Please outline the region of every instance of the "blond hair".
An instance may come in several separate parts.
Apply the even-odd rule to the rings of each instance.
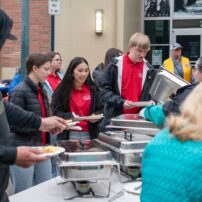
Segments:
[[[202,82],[195,87],[195,88],[190,94],[181,106],[180,111],[181,111],[181,115],[177,116],[172,115],[168,118],[167,123],[170,129],[170,132],[180,140],[182,141],[191,140],[202,140]]]
[[[129,42],[129,48],[134,47],[136,47],[141,48],[145,50],[149,50],[150,48],[150,40],[147,35],[145,35],[141,33],[135,33],[130,37]]]

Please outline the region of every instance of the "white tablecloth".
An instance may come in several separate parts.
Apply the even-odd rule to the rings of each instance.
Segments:
[[[9,197],[10,201],[11,202],[20,202],[24,201],[35,202],[64,202],[63,192],[63,188],[64,188],[66,194],[71,196],[76,194],[75,190],[70,182],[64,185],[64,187],[62,188],[63,185],[58,185],[57,183],[58,179],[54,178],[50,180],[33,187],[22,192],[16,194]],[[112,175],[110,196],[109,198],[81,198],[81,197],[70,200],[68,201],[79,202],[99,202],[108,201],[110,197],[111,197],[115,195],[117,193],[123,190],[123,188],[124,184],[120,183],[119,178],[116,172],[115,173],[114,171]],[[139,195],[136,195],[128,193],[124,191],[124,195],[119,198],[116,199],[115,202],[140,202]],[[103,180],[103,183],[98,183],[95,185],[98,190],[102,192],[106,186],[105,182]]]

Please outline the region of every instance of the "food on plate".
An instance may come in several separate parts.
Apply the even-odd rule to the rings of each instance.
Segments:
[[[54,146],[47,146],[45,147],[41,147],[40,149],[45,153],[51,153],[58,152],[60,149],[60,147]]]

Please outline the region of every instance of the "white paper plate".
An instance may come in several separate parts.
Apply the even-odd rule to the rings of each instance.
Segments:
[[[70,126],[74,126],[78,123],[80,122],[69,122],[71,123],[67,123],[67,126],[72,127]]]
[[[148,106],[153,105],[152,102],[146,101],[143,101],[139,102],[134,102],[133,101],[132,106],[137,107],[144,107]]]
[[[84,116],[76,116],[73,118],[77,121],[86,120],[98,120],[102,118],[103,118],[103,114],[98,114],[98,115]]]
[[[137,194],[139,195],[141,192],[141,188],[142,182],[140,181],[135,181],[137,182],[128,183],[123,186],[123,189],[128,192],[130,193]]]
[[[65,148],[61,147],[54,147],[58,149],[57,150],[53,152],[46,152],[48,153],[43,152],[43,150],[45,147],[50,147],[48,146],[40,146],[36,147],[32,147],[38,149],[42,151],[42,153],[39,154],[40,156],[53,157],[58,155],[64,152],[65,152]],[[50,146],[53,147],[55,146]]]
[[[81,131],[83,129],[79,126],[71,126],[70,125],[69,130],[76,130]]]

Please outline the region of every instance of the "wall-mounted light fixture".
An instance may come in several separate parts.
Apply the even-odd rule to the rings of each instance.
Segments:
[[[95,30],[96,34],[102,34],[103,32],[103,10],[101,9],[96,9],[95,13],[96,17],[96,19]]]

